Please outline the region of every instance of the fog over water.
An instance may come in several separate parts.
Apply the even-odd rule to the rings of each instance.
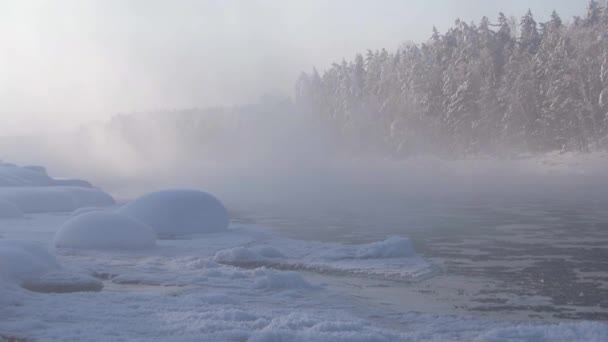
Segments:
[[[585,0],[487,2],[482,0],[384,1],[224,1],[76,1],[17,0],[1,2],[0,7],[0,60],[1,70],[0,85],[1,117],[0,136],[44,131],[72,129],[82,123],[107,119],[117,113],[252,103],[265,94],[292,94],[295,81],[301,71],[310,71],[314,65],[322,71],[332,63],[369,49],[395,49],[405,42],[423,42],[430,37],[433,24],[442,32],[458,17],[467,22],[486,16],[495,19],[500,11],[519,16],[531,7],[539,20],[545,20],[553,7],[566,19],[582,12]]]

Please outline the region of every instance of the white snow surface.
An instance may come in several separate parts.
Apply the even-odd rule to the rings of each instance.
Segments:
[[[71,218],[61,226],[54,239],[54,246],[60,248],[91,249],[117,249],[134,250],[154,247],[156,244],[156,234],[153,229],[142,223],[130,217],[120,214],[112,212],[92,211]]]
[[[282,341],[603,341],[608,337],[608,325],[602,323],[580,322],[554,324],[491,320],[477,317],[461,317],[410,312],[394,313],[388,317],[374,317],[373,312],[363,315],[367,307],[360,307],[354,297],[318,282],[328,264],[336,268],[356,269],[362,272],[341,274],[347,277],[389,276],[398,272],[387,265],[400,265],[404,279],[415,281],[432,272],[432,267],[422,258],[401,252],[402,247],[410,246],[406,238],[389,238],[378,243],[349,246],[327,243],[292,240],[275,236],[263,227],[233,223],[228,231],[201,234],[173,240],[159,240],[156,248],[144,250],[56,250],[61,269],[80,270],[82,275],[93,274],[104,281],[103,291],[58,294],[36,293],[18,287],[0,286],[0,335],[27,338],[38,341]],[[5,239],[21,239],[33,241],[25,243],[25,251],[32,244],[50,245],[56,232],[71,217],[67,214],[32,214],[29,220],[5,220],[0,223],[0,236]],[[32,253],[35,261],[38,254],[43,257],[42,269],[47,268],[49,252],[42,252],[36,247]],[[220,255],[230,256],[236,265],[225,264]],[[377,253],[378,246],[386,246],[391,252]],[[250,258],[263,262],[261,266],[248,264]],[[0,245],[14,245],[8,240],[0,240]],[[28,273],[42,272],[34,266]]]
[[[191,234],[225,231],[229,224],[229,215],[222,203],[212,195],[201,191],[193,190],[165,190],[146,194],[120,208],[119,212],[144,222],[151,227],[162,237],[170,237]]]

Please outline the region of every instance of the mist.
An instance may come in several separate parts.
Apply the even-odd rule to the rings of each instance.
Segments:
[[[529,7],[544,20],[548,14],[547,5],[557,10],[566,18],[580,11],[585,1],[515,1],[507,5],[480,1],[429,1],[384,1],[382,6],[363,1],[307,1],[282,3],[270,1],[182,1],[175,3],[160,1],[4,1],[0,6],[0,62],[3,66],[0,81],[1,118],[0,136],[73,129],[82,123],[107,120],[115,114],[253,103],[266,94],[293,95],[293,84],[301,71],[310,71],[314,65],[321,70],[337,61],[368,49],[395,49],[408,40],[419,43],[429,39],[433,24],[443,31],[458,17],[466,21],[478,21],[484,15],[494,19],[499,11],[519,15]]]

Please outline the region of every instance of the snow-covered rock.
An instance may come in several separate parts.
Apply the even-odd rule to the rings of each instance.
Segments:
[[[60,265],[54,256],[40,244],[34,242],[18,240],[4,240],[0,239],[0,279],[12,282],[19,283],[26,280],[39,277],[52,270],[60,270]]]
[[[94,211],[70,218],[67,222],[64,223],[55,236],[54,243],[56,247],[61,248],[88,249],[111,249],[134,250],[149,248],[156,246],[156,235],[153,229],[142,223],[130,217],[120,214],[112,212],[104,212]]]
[[[0,287],[5,286],[20,286],[31,291],[40,292],[66,293],[70,292],[91,291],[99,291],[103,287],[102,283],[92,277],[85,275],[73,273],[65,270],[51,253],[41,245],[34,242],[21,240],[0,240]],[[6,302],[6,300],[0,300],[0,302]]]
[[[112,197],[108,194],[100,190],[78,187],[66,187],[44,186],[42,187],[0,187],[0,200],[4,200],[13,204],[24,213],[64,212],[70,212],[78,208],[85,206],[109,206],[115,203]]]
[[[121,208],[119,212],[137,219],[152,227],[162,237],[167,237],[190,234],[220,232],[226,230],[229,224],[229,215],[222,203],[212,195],[201,191],[191,190],[166,190],[147,194],[129,203]]]
[[[19,210],[19,208],[13,204],[5,200],[0,199],[0,219],[15,218],[19,218],[23,217],[23,213]]]

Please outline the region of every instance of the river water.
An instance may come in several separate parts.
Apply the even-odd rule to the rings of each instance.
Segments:
[[[316,240],[355,244],[380,240],[393,235],[407,236],[413,240],[417,252],[426,258],[441,270],[436,276],[414,283],[383,282],[374,280],[334,278],[322,280],[349,293],[373,316],[384,317],[407,311],[462,315],[463,313],[501,319],[569,320],[573,319],[608,320],[608,198],[603,189],[546,188],[542,189],[521,189],[500,197],[489,192],[468,196],[446,195],[414,200],[409,196],[400,201],[351,210],[347,208],[316,213],[316,215],[240,213],[240,217],[269,227],[288,237],[309,240]]]

